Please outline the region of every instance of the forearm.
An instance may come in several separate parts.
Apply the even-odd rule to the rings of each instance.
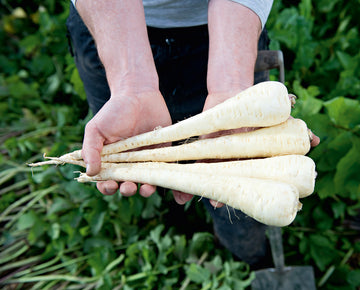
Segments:
[[[208,20],[209,30],[209,57],[207,82],[208,86],[209,94],[216,94],[225,92],[238,91],[253,85],[254,68],[257,55],[257,49],[258,41],[261,31],[261,22],[258,16],[250,9],[237,3],[227,0],[209,0]]]
[[[143,5],[141,0],[126,0],[122,1],[114,0],[109,1],[83,0],[78,0],[76,6],[78,11],[95,40],[97,47],[99,56],[105,68],[107,78],[112,94],[120,92],[123,94],[135,94],[145,92],[143,91],[158,89],[158,79],[147,34]]]

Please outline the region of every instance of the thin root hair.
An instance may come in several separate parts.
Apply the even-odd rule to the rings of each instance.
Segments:
[[[227,204],[225,204],[227,210],[230,223],[233,224],[233,222],[231,218],[231,214],[229,208]]]
[[[233,209],[233,212],[235,216],[239,221],[240,219],[240,218],[236,213],[236,212],[235,208],[231,208]]]

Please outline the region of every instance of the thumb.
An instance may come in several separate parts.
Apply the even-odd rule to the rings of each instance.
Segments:
[[[86,174],[90,176],[96,175],[100,172],[101,166],[101,152],[103,147],[104,139],[98,131],[91,126],[89,122],[85,129],[84,139],[83,143],[82,152],[82,157],[86,165]]]

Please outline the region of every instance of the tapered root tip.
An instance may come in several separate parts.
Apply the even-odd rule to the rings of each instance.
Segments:
[[[85,173],[80,173],[79,177],[78,177],[74,179],[81,183],[92,182],[94,182],[93,178],[92,178]]]
[[[63,165],[67,163],[70,164],[78,165],[84,167],[86,167],[86,165],[84,161],[70,158],[69,157],[68,155],[64,155],[60,157],[47,157],[44,153],[44,158],[49,160],[41,162],[33,163],[28,164],[28,166],[33,167],[48,165]]]
[[[47,165],[62,165],[66,163],[60,160],[57,160],[55,157],[54,159],[50,158],[51,160],[40,162],[33,163],[27,164],[27,165],[31,167],[35,167]]]

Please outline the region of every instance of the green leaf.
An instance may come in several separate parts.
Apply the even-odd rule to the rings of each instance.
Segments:
[[[90,227],[88,226],[86,226],[79,229],[79,231],[80,235],[84,237],[88,236],[88,235],[90,231]]]
[[[185,254],[187,250],[186,245],[187,245],[187,241],[185,236],[181,235],[182,236],[175,236],[174,239],[174,248],[173,252],[176,257],[181,261],[185,260],[186,257]]]
[[[360,285],[360,269],[355,269],[348,273],[346,279],[348,283],[355,287],[359,287]]]
[[[39,22],[41,31],[43,34],[47,34],[47,33],[52,31],[54,27],[54,23],[52,18],[44,6],[41,6],[39,9]]]
[[[307,19],[312,20],[313,18],[313,12],[312,1],[310,0],[302,0],[299,6],[300,15],[304,16]]]
[[[118,211],[118,218],[124,223],[128,224],[131,222],[132,216],[132,211],[129,202],[130,201],[126,198],[122,198],[119,203],[118,206],[119,206]]]
[[[74,89],[78,95],[79,95],[82,100],[86,100],[86,95],[83,83],[80,78],[80,76],[77,69],[74,68],[72,73],[71,76],[70,80],[72,84],[74,87]]]
[[[145,202],[144,207],[141,212],[141,217],[144,219],[149,219],[154,217],[158,214],[159,214],[158,208],[159,208],[162,202],[162,200],[161,196],[157,193],[156,193],[151,196],[152,197],[147,198]]]
[[[95,248],[106,249],[113,249],[113,245],[112,244],[109,240],[104,237],[100,237],[96,238],[90,238],[85,240],[84,245],[84,252],[87,253],[91,253]]]
[[[111,261],[115,259],[115,255],[111,248],[107,247],[97,247],[99,248],[94,248],[91,253],[91,256],[88,260],[89,265],[91,266],[93,270],[95,275],[100,275],[106,267]]]
[[[171,246],[172,242],[169,236],[165,234],[166,235],[162,234],[165,227],[161,224],[162,225],[158,225],[155,229],[151,231],[149,236],[152,241],[157,245],[158,249],[160,252],[165,251]]]
[[[102,228],[106,214],[105,210],[100,212],[94,212],[93,216],[92,214],[91,217],[90,224],[93,235],[97,235],[100,231]]]
[[[10,83],[9,86],[8,86],[11,97],[19,99],[28,97],[31,98],[38,98],[39,96],[38,92],[35,87],[35,86],[27,84],[24,82],[20,80],[15,80],[14,78],[14,82]]]
[[[33,58],[29,66],[29,70],[35,75],[45,75],[45,76],[49,75],[54,72],[55,68],[53,61],[51,57],[47,55],[42,54],[38,56],[34,58]]]
[[[311,116],[303,116],[302,119],[306,122],[308,127],[315,135],[319,136],[321,140],[320,145],[312,149],[311,153],[312,155],[312,152],[318,150],[327,140],[332,139],[332,136],[337,136],[338,134],[339,129],[335,128],[327,115],[319,113]],[[326,150],[326,148],[320,150],[320,154],[322,157],[323,153],[323,150]]]
[[[352,138],[353,137],[351,133],[346,131],[338,130],[338,133],[333,139],[332,136],[328,136],[328,139],[322,142],[314,151],[318,149],[320,150],[320,154],[319,158],[316,158],[316,162],[317,170],[325,172],[332,171],[336,170],[336,167],[338,163],[347,153],[353,145]]]
[[[125,266],[127,272],[131,273],[131,270],[135,270],[137,272],[148,272],[152,270],[154,261],[156,260],[156,253],[150,246],[147,240],[141,240],[136,242],[135,242],[128,246],[126,250],[126,258],[124,262]]]
[[[166,266],[165,265],[167,261],[167,257],[173,250],[173,245],[172,247],[173,242],[168,233],[164,235],[163,233],[164,227],[165,229],[164,225],[160,225],[150,232],[150,239],[156,244],[157,248],[157,255],[156,266],[159,272],[163,273],[161,274],[166,274],[168,270]]]
[[[299,249],[300,253],[304,255],[308,254],[309,250],[309,240],[305,238],[301,238],[303,239],[300,239],[299,244]]]
[[[50,215],[61,211],[65,211],[73,207],[73,204],[68,199],[60,197],[56,197],[50,207],[47,214]]]
[[[60,235],[60,227],[59,223],[53,223],[51,226],[49,236],[50,234],[51,239],[54,240],[58,239]]]
[[[193,236],[189,245],[189,259],[193,259],[197,260],[197,258],[201,256],[205,251],[209,251],[212,249],[213,245],[212,240],[213,240],[213,236],[209,233],[203,232],[199,232],[201,233],[195,233]]]
[[[344,218],[346,212],[347,206],[348,205],[344,202],[339,201],[335,203],[332,203],[331,205],[334,216],[335,219],[342,218]]]
[[[352,180],[358,181],[358,178],[360,170],[360,138],[354,137],[353,140],[353,145],[352,149],[348,151],[348,153],[337,163],[336,173],[334,177],[334,181],[337,191],[343,191],[346,187],[348,182]],[[351,187],[352,189],[352,184]]]
[[[359,200],[360,192],[360,184],[357,177],[355,176],[352,177],[346,181],[346,183],[345,187],[349,193],[349,198],[353,200],[353,201],[357,201]],[[360,203],[359,206],[357,207],[360,207]]]
[[[20,230],[28,229],[34,225],[38,219],[38,218],[35,212],[33,211],[29,211],[29,212],[24,214],[21,216],[20,217],[17,223],[17,228]]]
[[[186,274],[188,278],[192,281],[196,283],[202,283],[208,281],[210,278],[211,274],[209,270],[200,266],[200,265],[193,263],[186,269]]]
[[[354,62],[353,57],[350,55],[342,51],[336,51],[336,54],[339,59],[339,60],[341,64],[344,68],[345,69],[350,69],[356,65],[356,62]],[[347,21],[346,25],[348,23]]]
[[[333,11],[334,7],[338,1],[338,0],[329,1],[327,0],[319,0],[318,2],[317,0],[317,5],[320,12],[324,13],[328,13]]]
[[[310,86],[305,88],[301,85],[299,81],[295,81],[293,84],[294,93],[297,97],[296,103],[294,108],[292,111],[292,115],[297,116],[311,116],[317,114],[321,109],[323,105],[323,101],[316,98],[320,93],[320,89],[316,86]]]
[[[93,199],[89,205],[91,207],[91,211],[87,214],[85,216],[90,226],[92,234],[95,236],[99,233],[102,228],[106,214],[106,203],[102,200]]]
[[[343,156],[348,151],[349,151],[353,144],[352,143],[353,134],[352,136],[351,132],[346,131],[343,131],[338,134],[337,134],[334,139],[331,140],[327,145],[328,149],[330,149],[339,152]]]
[[[314,234],[309,237],[310,243],[310,252],[312,257],[317,265],[321,271],[324,271],[328,265],[338,257],[337,251],[335,250],[334,246],[329,240],[327,237],[318,234]]]
[[[41,44],[41,39],[39,35],[37,34],[32,34],[27,36],[20,41],[20,46],[24,49],[25,53],[26,54],[30,54],[34,52]]]
[[[28,235],[28,240],[30,244],[34,244],[38,241],[41,240],[43,234],[47,231],[50,226],[50,224],[39,218],[38,218],[36,222],[31,228]],[[41,241],[40,244],[42,243]]]
[[[329,116],[334,123],[339,126],[350,129],[354,128],[356,125],[360,124],[360,101],[342,97],[338,97],[324,103],[324,105],[326,108]]]
[[[1,67],[3,72],[9,74],[15,74],[17,70],[17,66],[15,62],[10,60],[9,58],[4,55],[0,54],[0,59]]]
[[[331,217],[326,213],[324,209],[320,207],[316,207],[313,212],[312,214],[316,224],[315,223],[316,228],[320,229],[321,230],[327,230],[332,228],[333,222],[332,217]]]
[[[209,262],[207,261],[204,262],[204,267],[208,269],[209,270],[211,274],[215,275],[222,270],[223,262],[220,256],[217,255],[210,261]]]

